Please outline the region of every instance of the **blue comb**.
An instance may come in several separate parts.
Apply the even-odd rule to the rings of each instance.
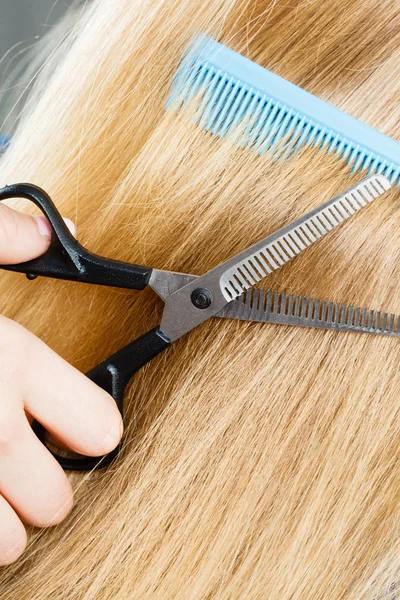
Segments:
[[[9,145],[11,141],[11,136],[4,136],[0,135],[0,155],[6,150]]]
[[[338,155],[356,170],[385,175],[392,184],[400,182],[400,143],[372,128],[224,46],[205,36],[200,36],[187,52],[175,76],[167,108],[177,111],[194,98],[199,98],[199,105],[196,112],[195,121],[206,130],[221,137],[235,135],[238,143],[260,154],[283,143],[288,155],[306,146],[312,146]]]

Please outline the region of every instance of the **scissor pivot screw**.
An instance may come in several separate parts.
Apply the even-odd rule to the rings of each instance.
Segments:
[[[208,289],[204,288],[197,288],[192,292],[191,296],[191,300],[194,306],[200,309],[204,309],[208,308],[211,304],[213,299],[212,293]]]

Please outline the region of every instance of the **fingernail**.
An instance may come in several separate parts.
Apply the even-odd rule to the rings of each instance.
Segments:
[[[63,218],[64,221],[73,236],[75,236],[76,232],[76,227],[73,221],[67,218]]]
[[[105,447],[106,447],[108,452],[112,451],[120,442],[123,434],[123,422],[121,417],[116,424],[112,426],[108,433],[105,437],[104,442]]]
[[[50,241],[52,233],[52,228],[50,223],[47,218],[43,215],[34,215],[33,219],[34,218],[37,223],[38,230],[40,234],[44,237]],[[71,233],[75,236],[76,230],[75,224],[71,220],[67,218],[63,218],[64,221],[68,228]]]
[[[32,218],[34,218],[37,224],[37,227],[40,234],[42,236],[49,240],[51,239],[51,226],[49,222],[45,216],[43,215],[36,215]]]

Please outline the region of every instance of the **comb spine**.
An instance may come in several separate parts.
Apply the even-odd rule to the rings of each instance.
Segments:
[[[286,147],[283,152],[285,158],[303,146],[311,145],[329,153],[336,153],[352,167],[353,171],[366,171],[384,175],[392,183],[400,184],[400,144],[394,140],[247,59],[205,36],[200,36],[186,55],[175,79],[167,106],[179,108],[185,96],[188,102],[196,93],[200,98],[204,91],[204,71],[219,73],[228,86],[214,100],[208,95],[200,101],[202,106],[198,119],[202,117],[201,112],[206,110],[208,115],[213,114],[209,121],[203,113],[202,125],[216,135],[228,135],[242,120],[247,122],[247,126],[238,143],[262,154],[284,139]],[[241,101],[231,90],[237,90]],[[224,97],[228,103],[224,107]]]

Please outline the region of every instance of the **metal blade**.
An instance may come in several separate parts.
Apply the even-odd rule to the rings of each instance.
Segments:
[[[317,328],[340,331],[346,331],[400,337],[400,315],[336,303],[304,296],[297,296],[271,290],[267,291],[255,288],[249,290],[242,296],[229,303],[216,317],[288,325]]]
[[[153,269],[148,285],[152,288],[163,301],[166,302],[167,298],[181,288],[185,286],[192,281],[198,279],[199,277],[194,275],[168,271]]]
[[[373,175],[306,214],[289,225],[279,230],[232,258],[213,269],[201,277],[185,285],[167,297],[160,329],[172,342],[193,328],[221,311],[226,304],[239,296],[266,276],[283,265],[372,201],[391,187],[389,182],[383,175]],[[157,278],[156,270],[152,278]]]
[[[221,289],[225,299],[229,301],[238,296],[307,248],[380,195],[390,188],[390,183],[386,178],[374,175],[305,215],[288,226],[278,231],[222,265],[223,269],[220,280]]]

